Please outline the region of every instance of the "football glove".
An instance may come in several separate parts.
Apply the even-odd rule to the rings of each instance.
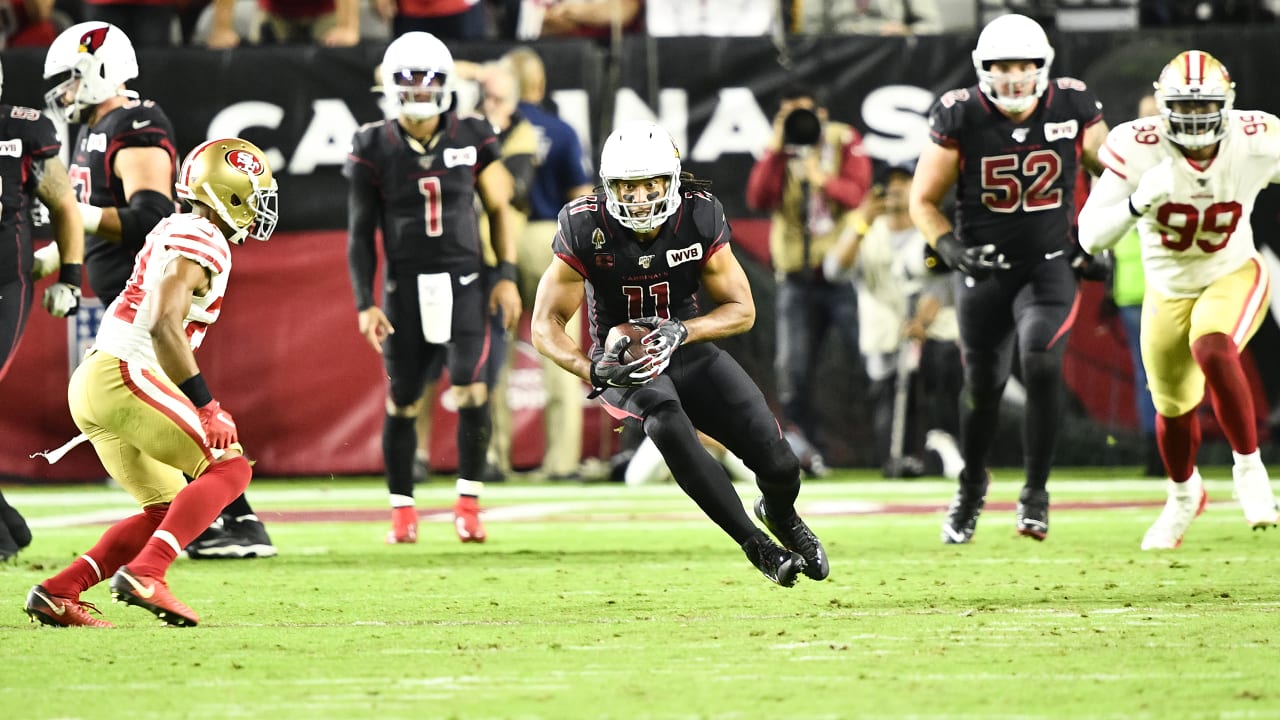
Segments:
[[[53,317],[60,318],[75,315],[80,305],[81,291],[78,286],[67,283],[57,282],[45,290],[42,301],[42,305]]]
[[[216,449],[226,449],[238,441],[238,432],[234,421],[229,412],[222,409],[219,402],[211,399],[207,404],[197,409],[201,424],[206,436],[208,447]]]
[[[60,253],[56,243],[51,243],[34,252],[32,269],[31,273],[34,280],[39,280],[57,271],[60,264]]]
[[[79,308],[81,296],[80,284],[82,280],[82,265],[77,263],[69,263],[58,266],[58,281],[45,290],[42,300],[42,305],[52,316],[60,318],[74,315]]]
[[[934,249],[948,266],[976,280],[983,280],[996,270],[1005,270],[1011,267],[1002,253],[996,253],[996,246],[992,244],[969,247],[964,246],[952,232],[947,232],[938,238]]]
[[[1110,250],[1104,250],[1096,255],[1091,255],[1077,247],[1071,262],[1071,266],[1078,279],[1085,281],[1104,282],[1109,280],[1114,269],[1114,253]]]
[[[599,361],[593,362],[590,369],[590,378],[593,389],[587,398],[595,398],[609,388],[626,388],[640,386],[650,381],[654,375],[649,372],[653,361],[652,357],[645,357],[626,364],[622,363],[622,355],[632,342],[630,337],[621,337],[604,354]]]
[[[662,318],[651,316],[634,320],[633,323],[647,327],[652,328],[651,332],[642,339],[647,353],[651,355],[668,357],[688,338],[688,330],[682,321],[676,318]]]
[[[1140,178],[1137,187],[1129,198],[1131,208],[1139,215],[1145,214],[1150,208],[1164,202],[1173,193],[1173,159],[1166,157],[1163,161],[1145,171]]]

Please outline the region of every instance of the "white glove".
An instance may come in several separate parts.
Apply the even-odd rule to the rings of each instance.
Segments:
[[[79,308],[81,296],[81,291],[79,287],[68,283],[58,282],[47,288],[43,296],[42,305],[52,316],[60,318],[75,314]]]
[[[1138,186],[1130,196],[1129,200],[1134,210],[1144,215],[1152,207],[1162,203],[1172,195],[1174,182],[1173,159],[1166,157],[1163,161],[1145,171],[1139,179]]]
[[[50,243],[34,253],[33,258],[32,276],[33,280],[39,280],[58,271],[60,264],[60,256],[58,247],[56,243]]]

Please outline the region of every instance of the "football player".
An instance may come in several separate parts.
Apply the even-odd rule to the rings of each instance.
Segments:
[[[955,271],[956,302],[965,370],[961,423],[963,470],[941,534],[944,544],[968,543],[974,533],[989,482],[986,459],[998,428],[999,404],[1017,349],[1028,400],[1023,434],[1025,480],[1016,511],[1017,533],[1043,541],[1049,532],[1047,483],[1062,411],[1061,362],[1075,314],[1077,272],[1087,279],[1105,276],[1106,262],[1080,254],[1071,238],[1079,161],[1093,174],[1101,171],[1096,154],[1108,132],[1097,99],[1080,80],[1050,77],[1054,50],[1042,28],[1033,19],[1017,14],[995,18],[982,30],[972,56],[979,83],[943,94],[929,112],[931,141],[920,156],[909,199],[911,218],[943,261]],[[958,189],[954,223],[939,207],[953,185]]]
[[[141,506],[143,511],[111,526],[91,550],[29,591],[24,609],[32,619],[48,625],[106,627],[111,624],[88,613],[96,608],[80,599],[82,592],[107,578],[115,600],[145,608],[171,626],[195,626],[199,615],[172,595],[166,583],[166,571],[178,554],[217,517],[221,508],[246,489],[252,474],[230,412],[213,397],[193,354],[221,313],[232,263],[231,247],[248,239],[268,240],[277,222],[277,187],[263,151],[245,140],[233,138],[209,141],[192,150],[181,166],[177,194],[191,204],[191,212],[165,217],[148,236],[122,294],[107,308],[92,348],[73,374],[67,393],[73,419],[91,441],[104,467]]]
[[[133,269],[135,255],[141,250],[150,231],[163,218],[174,212],[173,188],[177,157],[172,124],[159,106],[125,87],[140,71],[130,38],[116,26],[103,22],[84,22],[66,29],[51,44],[45,57],[44,78],[54,84],[45,97],[51,112],[61,113],[68,123],[78,126],[69,173],[86,233],[85,260],[92,289],[104,306],[109,306],[124,289]],[[187,550],[192,558],[268,557],[277,554],[263,526],[244,497],[234,499],[212,527]],[[36,275],[49,274],[59,265],[56,247],[50,245],[37,253]]]
[[[679,153],[668,133],[653,123],[638,122],[619,127],[605,140],[599,169],[604,192],[573,200],[561,210],[553,244],[555,256],[539,282],[532,319],[534,347],[567,371],[592,384],[607,413],[626,423],[638,423],[661,453],[677,483],[741,548],[767,579],[791,587],[801,571],[814,580],[826,579],[830,569],[822,544],[794,510],[800,487],[800,466],[759,389],[735,360],[710,342],[749,331],[756,317],[748,280],[730,248],[731,231],[719,200],[705,191],[703,183],[682,175]],[[755,504],[755,514],[787,548],[779,547],[749,519],[726,471],[699,442],[698,429],[736,455],[754,472],[763,495]],[[606,339],[612,326],[629,322],[653,328],[645,338],[646,356],[628,363],[622,359],[632,340],[624,336],[608,347]],[[565,328],[586,297],[593,346],[588,357]],[[716,307],[701,315],[695,294],[701,285]]]
[[[66,169],[59,157],[60,144],[53,123],[38,110],[0,103],[0,160],[0,247],[5,248],[0,254],[0,381],[6,375],[18,346],[33,303],[34,293],[31,270],[33,262],[30,213],[37,197],[48,209],[57,250],[69,260],[60,267],[58,281],[45,290],[41,303],[54,318],[75,314],[79,306],[83,256],[83,230]],[[24,519],[0,494],[0,561],[7,560],[31,542],[31,534]]]
[[[1193,49],[1177,55],[1163,70],[1154,86],[1159,115],[1123,123],[1110,133],[1100,156],[1106,167],[1080,214],[1080,239],[1085,251],[1094,252],[1114,245],[1135,223],[1139,232],[1146,283],[1140,336],[1142,357],[1156,411],[1157,443],[1169,477],[1166,507],[1142,539],[1142,549],[1175,549],[1207,500],[1195,459],[1201,435],[1197,412],[1207,385],[1212,388],[1213,410],[1234,453],[1233,485],[1248,524],[1255,528],[1276,525],[1277,511],[1268,473],[1260,458],[1252,393],[1238,356],[1263,321],[1270,296],[1269,271],[1255,249],[1250,218],[1258,193],[1269,184],[1280,182],[1280,118],[1267,112],[1233,109],[1235,87],[1222,63],[1207,53]]]
[[[455,71],[451,53],[441,41],[426,32],[410,32],[388,45],[379,73],[388,119],[363,126],[356,133],[343,172],[349,181],[349,261],[360,330],[375,351],[382,352],[389,380],[382,443],[393,518],[387,543],[411,543],[417,540],[417,514],[414,506],[413,471],[416,444],[415,422],[426,384],[438,377],[447,362],[457,414],[458,496],[454,508],[456,533],[462,542],[483,542],[487,535],[479,516],[478,500],[491,429],[485,373],[489,349],[490,315],[500,313],[508,332],[516,328],[522,309],[516,283],[516,231],[511,204],[513,180],[499,158],[501,149],[490,124],[481,117],[462,117],[452,111]],[[474,203],[478,193],[489,219],[490,241],[498,261],[497,280],[488,288]],[[373,294],[377,257],[375,236],[381,223],[385,259],[382,307],[375,303]]]

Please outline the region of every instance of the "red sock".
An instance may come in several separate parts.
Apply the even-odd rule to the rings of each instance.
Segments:
[[[1239,351],[1231,337],[1223,333],[1212,333],[1196,339],[1192,344],[1192,354],[1205,376],[1207,384],[1212,391],[1212,402],[1215,414],[1232,449],[1239,454],[1248,454],[1258,450],[1257,431],[1255,423],[1253,398],[1239,356]]]
[[[75,598],[92,586],[112,576],[121,565],[136,556],[162,521],[169,507],[167,503],[147,507],[140,513],[127,518],[111,526],[93,547],[63,570],[42,584],[52,595]]]
[[[135,575],[163,578],[166,570],[180,552],[215,520],[223,508],[245,490],[252,476],[251,466],[242,455],[213,465],[179,492],[172,502],[170,511],[138,555],[126,563]]]
[[[1201,440],[1201,430],[1196,411],[1194,410],[1181,416],[1169,417],[1157,414],[1156,419],[1156,439],[1162,459],[1171,480],[1180,483],[1189,479],[1195,469],[1195,460]]]

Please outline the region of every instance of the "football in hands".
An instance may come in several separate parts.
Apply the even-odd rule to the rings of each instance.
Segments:
[[[626,321],[611,328],[606,339],[605,350],[610,349],[620,338],[625,336],[631,338],[631,343],[621,357],[620,362],[627,364],[643,359],[646,355],[645,348],[640,340],[652,332],[652,328]]]

